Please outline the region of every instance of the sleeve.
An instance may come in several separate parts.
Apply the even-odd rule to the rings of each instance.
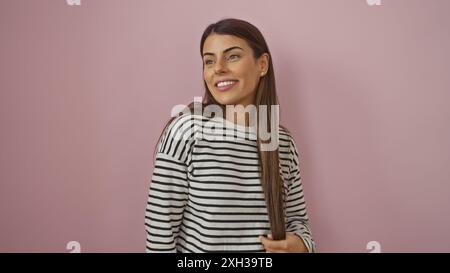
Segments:
[[[188,195],[188,179],[187,175],[188,171],[187,163],[189,159],[189,151],[192,147],[192,142],[187,136],[191,135],[186,125],[186,118],[178,118],[172,122],[164,133],[158,145],[154,168],[152,178],[150,184],[148,197],[145,214],[146,244],[146,252],[176,252],[176,244],[182,220],[184,209],[187,203]]]
[[[286,215],[287,231],[295,234],[301,238],[310,253],[315,252],[315,243],[313,239],[311,231],[308,224],[309,219],[307,214],[305,198],[303,192],[302,181],[299,164],[297,149],[294,141],[291,137],[290,153],[291,161],[289,171],[289,184],[287,192],[286,207]]]

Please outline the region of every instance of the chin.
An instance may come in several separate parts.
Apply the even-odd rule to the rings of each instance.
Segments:
[[[222,105],[233,105],[238,103],[239,101],[238,99],[234,97],[230,97],[225,94],[219,94],[218,96],[214,96],[215,100]]]

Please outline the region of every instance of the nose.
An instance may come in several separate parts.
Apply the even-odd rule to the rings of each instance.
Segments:
[[[227,66],[225,61],[221,59],[220,59],[216,61],[215,65],[214,70],[216,74],[221,74],[225,72],[227,72]]]

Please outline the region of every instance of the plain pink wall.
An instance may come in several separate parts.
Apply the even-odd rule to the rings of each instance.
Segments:
[[[379,241],[382,252],[450,251],[450,124],[450,52],[450,0],[382,0],[380,6],[369,6],[365,0],[306,0],[285,1],[237,0],[221,1],[203,0],[157,1],[81,0],[81,6],[68,6],[65,0],[5,0],[0,2],[0,91],[0,180],[0,252],[67,252],[66,243],[73,240],[81,242],[81,252],[143,252],[145,248],[144,213],[148,187],[153,169],[153,148],[174,104],[186,104],[203,93],[199,43],[202,32],[207,25],[227,16],[249,20],[263,32],[273,55],[283,122],[293,133],[298,144],[311,226],[320,252],[368,252],[365,245],[370,241]]]

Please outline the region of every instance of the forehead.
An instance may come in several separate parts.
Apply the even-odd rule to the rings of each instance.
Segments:
[[[245,50],[249,48],[248,44],[245,40],[235,36],[231,35],[216,34],[212,34],[207,37],[207,38],[204,43],[203,48],[203,52],[220,53],[224,50],[231,47],[235,46],[239,46]]]

